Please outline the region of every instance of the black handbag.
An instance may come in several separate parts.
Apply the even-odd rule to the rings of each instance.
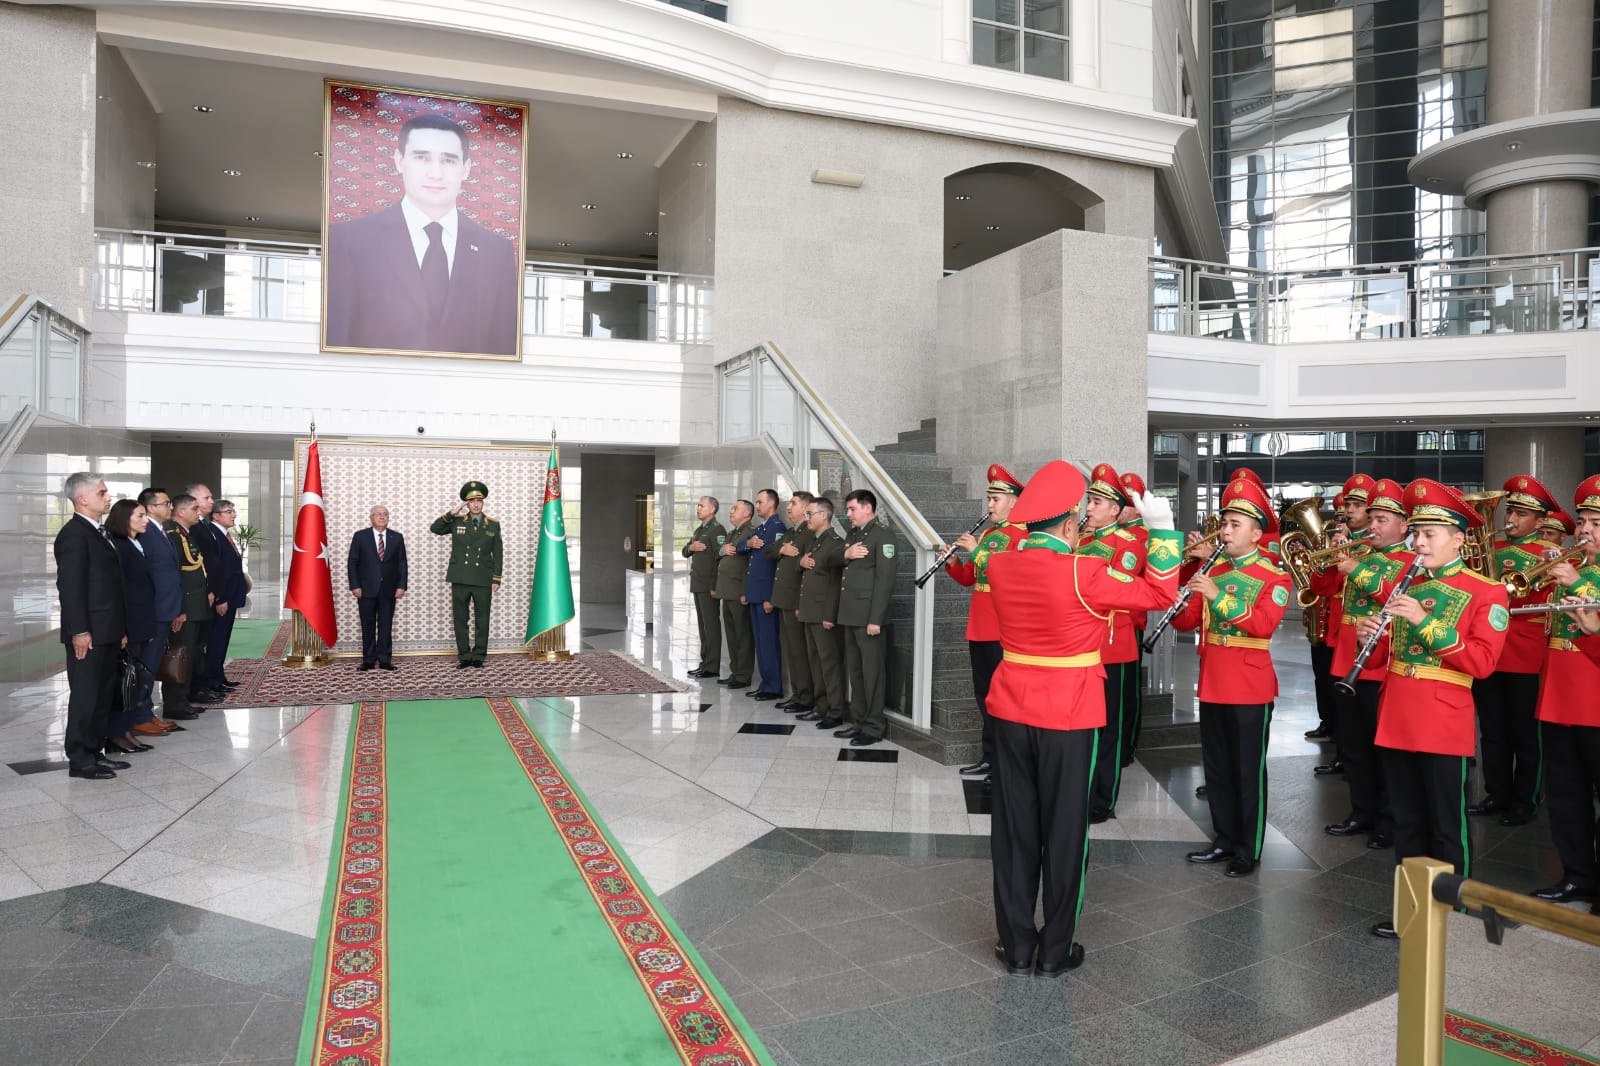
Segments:
[[[152,682],[148,669],[138,657],[123,649],[121,655],[118,692],[123,710],[131,710],[137,706],[141,695]]]

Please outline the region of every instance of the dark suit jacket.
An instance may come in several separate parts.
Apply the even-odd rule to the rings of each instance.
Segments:
[[[357,531],[353,536],[348,557],[348,583],[351,590],[360,589],[363,597],[393,597],[396,591],[406,589],[408,578],[407,560],[403,537],[392,528],[385,531],[385,554],[381,563],[378,558],[373,528],[369,527]]]
[[[218,602],[226,601],[231,611],[243,608],[248,592],[242,568],[242,558],[237,549],[228,539],[226,529],[209,522],[201,524],[208,526],[212,536],[217,567],[221,574],[219,584],[222,590],[218,595]]]
[[[117,551],[91,521],[76,514],[63,525],[54,542],[61,621],[61,641],[69,645],[74,635],[87,632],[96,644],[119,642],[126,634],[126,613],[122,570]]]
[[[154,586],[154,616],[159,623],[168,623],[183,613],[183,600],[177,555],[167,535],[152,518],[139,540],[145,550],[144,555],[149,573]]]
[[[219,556],[221,531],[207,519],[201,519],[189,531],[190,542],[195,550],[199,553],[205,564],[206,584],[207,591],[215,595],[215,603],[225,600],[225,590],[221,564]]]
[[[157,621],[155,609],[156,588],[151,575],[151,568],[144,555],[131,539],[113,537],[113,544],[120,558],[124,584],[127,626],[127,636],[130,642],[148,641],[154,638],[157,631]]]
[[[777,564],[774,557],[767,556],[765,549],[750,549],[748,543],[740,545],[739,552],[750,555],[744,594],[749,604],[758,605],[772,598],[774,579]],[[775,513],[759,525],[755,535],[763,541],[764,546],[774,544],[786,529],[779,515]]]
[[[517,351],[518,305],[521,298],[520,256],[512,243],[460,214],[449,290],[439,328],[430,336],[420,267],[400,205],[330,227],[323,268],[327,275],[323,341],[327,347],[456,352],[511,355]]]

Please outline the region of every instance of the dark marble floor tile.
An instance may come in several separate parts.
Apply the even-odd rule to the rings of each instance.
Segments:
[[[1083,944],[1087,950],[1099,950],[1144,937],[1154,931],[1151,927],[1107,909],[1085,913],[1081,916],[1074,933],[1074,939]],[[1138,906],[1157,910],[1160,903],[1145,903]]]
[[[1148,933],[1185,924],[1217,912],[1217,908],[1190,898],[1185,894],[1179,893],[1162,897],[1152,902],[1126,906],[1114,901],[1108,909],[1113,913],[1143,927]]]
[[[295,1058],[305,1007],[304,1001],[268,995],[262,997],[223,1059],[223,1063],[272,1061],[281,1058]]]
[[[238,1037],[255,1008],[255,1003],[244,1003],[129,1010],[111,1027],[83,1060],[83,1066],[171,1066],[219,1063]]]
[[[1124,905],[1144,903],[1171,894],[1177,890],[1169,884],[1165,887],[1135,878],[1113,867],[1103,867],[1088,871],[1084,889],[1085,898],[1106,901],[1115,900]]]
[[[1281,958],[1272,958],[1219,978],[1213,984],[1256,1002],[1277,1013],[1293,1018],[1303,1028],[1308,1028],[1373,1002],[1375,998],[1355,984],[1311,970]]]
[[[1036,1034],[984,1048],[941,1061],[943,1066],[1019,1066],[1024,1063],[1039,1066],[1088,1066],[1088,1061],[1072,1055],[1046,1035]]]
[[[1245,946],[1253,951],[1257,957],[1277,955],[1320,938],[1328,932],[1290,916],[1274,911],[1263,911],[1249,903],[1214,914],[1190,923],[1186,928],[1201,931]],[[1350,908],[1357,915],[1363,913]]]
[[[961,897],[897,912],[900,918],[930,936],[947,945],[956,945],[993,934],[996,920],[993,908],[968,897]]]
[[[857,832],[852,830],[789,828],[785,831],[809,843],[825,852],[848,852],[852,850]]]
[[[1293,1017],[1273,1011],[1260,1003],[1213,984],[1184,989],[1146,1004],[1141,1008],[1168,1025],[1221,1052],[1234,1055],[1298,1032],[1301,1027]]]
[[[813,855],[791,853],[786,851],[742,848],[694,877],[699,878],[710,872],[714,878],[731,877],[763,882],[772,885],[781,884],[809,868],[816,859]]]
[[[912,909],[953,899],[965,898],[965,894],[953,879],[927,875],[902,868],[888,876],[849,881],[848,886],[850,891],[867,899],[886,911],[894,912]]]
[[[1102,1013],[1051,1031],[1047,1035],[1069,1053],[1097,1066],[1209,1066],[1225,1057],[1212,1048],[1137,1007],[1129,1007],[1118,1011]]]
[[[861,748],[844,748],[839,751],[836,761],[841,762],[876,763],[885,764],[898,762],[899,751],[895,749],[887,749],[863,747]]]
[[[883,854],[829,853],[818,859],[809,867],[809,871],[839,884],[847,884],[888,876],[905,876],[905,868],[894,862],[892,858]]]
[[[1087,954],[1085,964],[1073,974],[1073,980],[1080,979],[1109,994],[1125,1004],[1135,1005],[1174,991],[1203,982],[1204,978],[1169,960],[1160,959],[1124,944]]]
[[[906,1034],[888,1023],[871,1008],[847,1014],[835,1015],[775,1027],[761,1034],[764,1041],[769,1039],[792,1057],[797,1066],[837,1066],[842,1063],[872,1063],[876,1066],[911,1066],[930,1061],[931,1057]]]
[[[122,1015],[120,1010],[90,1013],[63,1013],[21,1018],[0,1019],[0,1053],[6,1061],[29,1066],[76,1066],[90,1050]]]
[[[255,1003],[261,999],[261,992],[247,986],[223,980],[184,967],[168,964],[143,991],[133,1005],[134,1009],[237,1003]]]
[[[852,853],[892,856],[898,858],[914,857],[919,858],[937,858],[940,835],[929,833],[900,833],[884,831],[855,831],[850,849]]]
[[[28,982],[20,987],[0,1008],[0,1015],[13,1018],[39,1015],[122,1010],[130,1006],[163,968],[163,964],[155,959],[139,962],[122,962],[83,966],[54,966],[43,968]]]
[[[1125,864],[1139,861],[1137,844],[1130,840],[1112,840],[1090,840],[1088,847],[1088,864],[1091,869],[1099,866]]]
[[[828,884],[824,887],[791,893],[775,894],[767,899],[765,906],[794,927],[801,930],[809,930],[856,920],[884,913],[879,905],[838,884]]]
[[[956,947],[945,947],[925,954],[907,956],[893,960],[869,965],[865,968],[868,973],[891,988],[897,998],[907,998],[945,990],[986,980],[992,976],[993,968],[968,956]]]
[[[910,1035],[929,1057],[944,1058],[1001,1043],[1038,1031],[1035,1025],[1023,1017],[1009,1012],[998,1001],[980,996],[966,989],[959,988],[878,1006],[875,1011],[893,1026]]]
[[[986,836],[943,834],[938,837],[936,843],[936,853],[942,857],[953,858],[986,859],[990,857],[990,840]]]
[[[900,998],[892,988],[862,969],[855,968],[839,973],[789,984],[765,993],[790,1016],[790,1020],[803,1020],[829,1015],[848,1013],[879,1005]]]
[[[794,1017],[767,994],[751,989],[732,997],[734,1004],[749,1026],[764,1029],[793,1021]]]
[[[745,846],[759,850],[776,851],[813,858],[819,857],[823,853],[823,849],[797,835],[794,831],[786,829],[775,829]]]
[[[1361,930],[1349,936],[1333,934],[1284,954],[1283,958],[1291,962],[1352,984],[1374,998],[1390,994],[1396,990],[1398,977],[1398,946],[1396,942],[1381,940]]]
[[[1259,961],[1259,954],[1245,945],[1202,931],[1192,924],[1161,931],[1131,942],[1126,946],[1142,952],[1168,965],[1175,965],[1206,978],[1216,977]]]
[[[698,941],[758,904],[774,890],[775,885],[771,882],[731,876],[716,876],[714,867],[675,887],[659,897],[660,901],[691,941]]]
[[[798,933],[762,941],[730,946],[718,952],[759,990],[768,991],[801,981],[844,972],[853,968],[849,960],[806,933]]]
[[[66,890],[57,890],[3,901],[0,901],[0,933],[21,929],[30,929],[44,924],[59,912],[67,895]]]
[[[1008,1013],[1022,1018],[1037,1032],[1074,1024],[1092,1016],[1123,1010],[1125,1003],[1081,978],[1081,969],[1056,980],[1025,979],[1008,976],[990,977],[981,982],[967,986],[967,990],[993,1001]]]
[[[762,940],[799,931],[798,927],[765,904],[757,904],[715,930],[708,935],[695,941],[697,946],[714,948],[754,940]]]
[[[0,933],[0,969],[26,965],[40,967],[51,965],[66,951],[83,943],[83,938],[71,933],[46,927],[33,926],[18,928]]]
[[[1392,884],[1382,884],[1363,878],[1350,876],[1336,870],[1321,874],[1307,881],[1299,888],[1303,891],[1325,897],[1346,905],[1368,911],[1388,911],[1392,905]]]
[[[1257,877],[1228,879],[1220,871],[1213,868],[1203,868],[1215,878],[1212,884],[1199,884],[1180,893],[1184,898],[1218,910],[1226,909],[1246,903],[1261,896],[1265,890]]]
[[[1305,891],[1299,888],[1264,896],[1246,905],[1276,919],[1288,919],[1322,933],[1333,932],[1365,919],[1373,911],[1345,903],[1337,899]]]
[[[931,952],[941,945],[938,941],[895,916],[881,915],[811,930],[812,936],[859,967]]]

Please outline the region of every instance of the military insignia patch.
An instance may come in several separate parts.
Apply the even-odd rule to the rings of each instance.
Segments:
[[[724,545],[727,539],[725,535],[719,535],[716,539],[717,545]]]
[[[1510,616],[1506,606],[1496,604],[1491,607],[1488,617],[1489,625],[1497,632],[1504,632],[1509,627]]]
[[[1121,556],[1119,560],[1120,565],[1125,569],[1130,571],[1137,569],[1137,559],[1133,552],[1129,551],[1125,551]]]
[[[895,556],[895,546],[892,544],[883,544],[881,550],[885,559],[893,559]]]
[[[1274,603],[1279,606],[1286,606],[1289,599],[1288,589],[1284,586],[1280,585],[1275,587],[1272,593],[1272,599]]]
[[[1132,583],[1134,579],[1131,575],[1119,570],[1107,570],[1108,575],[1114,579],[1126,583]]]

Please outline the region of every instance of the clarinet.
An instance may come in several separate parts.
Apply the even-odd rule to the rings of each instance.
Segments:
[[[1393,620],[1389,605],[1394,599],[1406,593],[1422,568],[1420,555],[1409,564],[1378,616],[1378,628],[1359,650],[1351,668],[1345,676],[1334,684],[1336,688],[1350,695],[1355,695],[1355,687],[1367,661],[1373,653]]]
[[[933,561],[931,566],[920,576],[914,582],[916,588],[920,589],[943,567],[946,561],[958,550],[953,542],[950,546],[940,553]],[[987,512],[978,519],[968,531],[966,535],[975,535],[979,529],[989,521]]]
[[[1163,633],[1183,610],[1193,595],[1193,590],[1186,586],[1178,592],[1174,602],[1166,611],[1147,635],[1141,645],[1143,652],[1151,652]],[[1224,547],[1219,541],[1211,555],[1204,562],[1197,573],[1201,575],[1208,574],[1217,563],[1224,552]]]

